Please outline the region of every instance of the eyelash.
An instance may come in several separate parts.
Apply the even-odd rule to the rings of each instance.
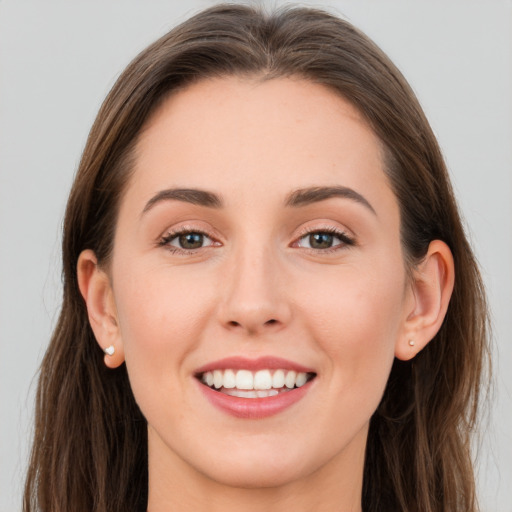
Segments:
[[[158,246],[167,248],[170,252],[174,254],[191,255],[195,254],[199,250],[215,246],[215,240],[205,231],[198,229],[184,227],[184,228],[169,232],[160,239]],[[321,249],[316,249],[309,247],[301,247],[306,251],[314,253],[329,254],[348,247],[356,245],[355,240],[347,235],[346,232],[333,227],[319,228],[321,229],[304,230],[296,240],[293,246],[303,239],[314,234],[325,233],[333,236],[339,239],[341,243],[332,247]],[[182,235],[188,234],[198,234],[212,240],[212,244],[207,246],[196,249],[185,249],[172,246],[170,244],[173,240]]]
[[[182,235],[191,234],[198,234],[208,238],[214,242],[214,239],[206,232],[202,230],[198,229],[190,228],[186,226],[177,230],[169,232],[160,239],[158,245],[162,247],[166,247],[171,253],[176,254],[190,255],[195,254],[198,250],[206,248],[211,247],[211,246],[202,247],[197,249],[185,249],[177,247],[171,246],[170,244],[173,240]]]
[[[355,240],[351,237],[347,235],[347,233],[337,228],[329,226],[311,230],[306,229],[302,232],[294,244],[307,237],[316,234],[327,234],[332,235],[340,240],[340,244],[324,249],[318,249],[303,247],[303,249],[316,254],[320,253],[323,254],[329,254],[343,249],[344,248],[355,246],[356,244]]]

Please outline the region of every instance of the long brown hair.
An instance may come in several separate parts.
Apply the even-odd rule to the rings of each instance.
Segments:
[[[350,24],[323,11],[305,8],[282,8],[269,15],[258,8],[236,5],[219,5],[199,13],[158,40],[138,56],[122,74],[103,103],[89,136],[70,195],[65,218],[63,241],[63,303],[60,318],[41,366],[37,396],[35,434],[24,497],[24,511],[81,512],[109,512],[145,509],[147,496],[147,425],[133,397],[125,367],[108,370],[88,322],[86,308],[78,290],[76,264],[82,250],[93,249],[102,265],[109,262],[120,200],[133,168],[136,139],[148,118],[169,94],[198,80],[216,76],[249,75],[268,80],[277,77],[298,76],[335,90],[359,109],[382,142],[386,155],[386,172],[400,205],[402,246],[409,269],[425,256],[430,241],[438,238],[448,244],[455,259],[456,283],[446,317],[438,335],[410,362],[395,361],[381,404],[371,419],[365,460],[362,505],[364,511],[473,512],[477,510],[469,437],[476,423],[482,376],[488,360],[488,320],[484,290],[475,260],[467,241],[439,147],[422,110],[404,77],[377,46]]]

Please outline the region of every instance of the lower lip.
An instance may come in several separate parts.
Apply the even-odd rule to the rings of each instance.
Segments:
[[[259,419],[278,414],[302,399],[309,390],[313,381],[312,380],[300,387],[289,391],[282,392],[274,396],[262,398],[250,398],[234,397],[212,389],[197,380],[197,382],[205,396],[214,406],[235,417],[247,419]]]

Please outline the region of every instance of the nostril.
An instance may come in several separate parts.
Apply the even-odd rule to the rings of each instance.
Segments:
[[[274,328],[281,324],[281,322],[274,318],[264,321],[258,322],[254,319],[250,319],[246,322],[242,321],[232,320],[227,321],[226,326],[231,329],[239,329],[241,328],[247,330],[247,332],[254,333],[259,332],[260,329],[270,328]]]

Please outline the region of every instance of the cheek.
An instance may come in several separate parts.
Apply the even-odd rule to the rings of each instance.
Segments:
[[[313,334],[319,348],[328,358],[329,373],[333,375],[333,386],[345,393],[347,388],[354,389],[352,395],[359,398],[366,392],[371,393],[371,388],[376,389],[377,396],[384,389],[394,357],[395,344],[400,335],[403,316],[403,296],[405,272],[398,265],[396,271],[367,266],[364,270],[360,268],[345,268],[322,280],[312,279],[308,286],[309,292],[302,303],[303,315],[309,322],[308,328]]]
[[[190,288],[190,280],[183,276],[183,272],[173,272],[168,268],[149,268],[139,267],[134,263],[130,265],[118,265],[118,275],[130,276],[120,281],[114,287],[118,317],[129,380],[136,401],[150,424],[165,423],[169,429],[178,429],[180,422],[191,406],[190,391],[185,384],[191,379],[187,373],[190,369],[186,358],[201,345],[206,320],[211,314],[208,288],[202,293]]]
[[[189,279],[178,271],[172,271],[167,268],[138,268],[134,265],[119,265],[119,275],[131,276],[115,286],[116,306],[128,370],[133,374],[135,370],[146,371],[152,380],[161,377],[163,381],[168,382],[170,366],[176,372],[184,372],[182,362],[186,355],[193,350],[201,341],[201,334],[204,330],[205,323],[210,315],[211,303],[209,288],[198,290],[193,288]]]

